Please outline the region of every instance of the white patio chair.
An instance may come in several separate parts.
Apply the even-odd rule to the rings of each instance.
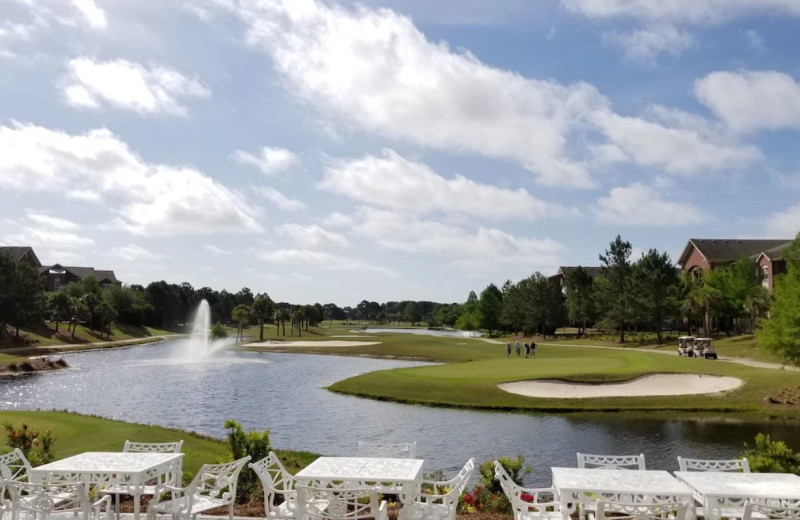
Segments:
[[[745,504],[742,517],[742,520],[751,520],[756,519],[761,520],[765,518],[768,520],[800,520],[800,505],[795,500],[791,506],[783,505],[770,505],[753,503],[748,501]]]
[[[264,502],[266,518],[271,519],[292,519],[296,518],[297,495],[294,477],[288,472],[274,452],[270,451],[268,455],[262,459],[248,465],[260,479],[264,492]]]
[[[302,520],[361,520],[365,519],[388,520],[387,501],[378,502],[378,490],[374,488],[363,489],[323,487],[299,486],[297,490],[297,519]]]
[[[412,459],[416,458],[416,441],[407,443],[390,443],[359,441],[357,455],[358,457],[381,458],[393,458]]]
[[[227,506],[229,519],[233,520],[233,507],[235,500],[238,477],[245,464],[251,459],[249,455],[233,462],[220,464],[206,464],[202,466],[191,483],[184,487],[164,486],[164,491],[170,493],[171,499],[161,502],[159,495],[155,495],[153,500],[148,504],[148,520],[155,520],[157,514],[171,514],[175,520],[180,519],[196,518],[199,513],[220,507]]]
[[[596,508],[597,520],[603,520],[607,518],[613,518],[613,520],[659,520],[663,519],[688,520],[687,514],[690,510],[689,504],[685,503],[664,502],[638,503],[627,503],[607,501],[598,501]]]
[[[514,482],[500,462],[495,461],[495,475],[512,506],[515,520],[563,520],[560,502],[555,500],[555,492],[553,488],[525,488]]]
[[[578,467],[589,469],[618,469],[645,470],[645,458],[643,454],[635,455],[604,455],[577,453]]]
[[[471,475],[475,468],[474,459],[470,459],[454,478],[446,481],[422,481],[421,491],[412,496],[407,496],[397,520],[454,520],[459,498],[466,486]]]
[[[741,472],[750,473],[749,463],[747,458],[737,459],[694,459],[678,457],[678,462],[680,471],[705,471],[728,472]]]
[[[123,452],[139,453],[180,453],[182,448],[183,440],[175,442],[155,443],[148,443],[126,440],[123,447]],[[121,485],[114,485],[99,490],[101,494],[113,496],[114,508],[116,517],[120,518],[120,506],[121,496],[130,494],[128,487]],[[143,495],[153,496],[156,492],[156,482],[152,482],[147,484],[140,494]],[[173,484],[180,484],[181,474],[179,470],[177,474],[172,476],[174,480]]]
[[[0,476],[6,480],[14,480],[23,482],[28,481],[28,472],[33,468],[21,450],[17,448],[11,452],[0,455]]]
[[[44,520],[61,516],[68,518],[80,515],[85,520],[111,519],[111,496],[106,496],[93,504],[89,499],[86,484],[80,483],[37,484],[6,479],[4,483],[10,498],[9,502],[12,520],[40,519]]]

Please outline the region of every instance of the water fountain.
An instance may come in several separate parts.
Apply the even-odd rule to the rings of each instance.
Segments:
[[[199,304],[196,310],[189,337],[186,341],[184,348],[180,349],[180,358],[184,360],[193,361],[203,361],[213,357],[215,353],[223,350],[230,345],[232,341],[228,338],[214,340],[210,340],[211,318],[210,306],[204,298]]]

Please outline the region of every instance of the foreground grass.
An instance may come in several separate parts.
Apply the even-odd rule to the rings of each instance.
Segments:
[[[454,357],[460,357],[462,361],[448,364],[373,372],[335,383],[330,389],[337,392],[392,401],[433,405],[510,410],[529,410],[547,412],[584,411],[659,411],[764,412],[780,414],[796,414],[800,409],[798,405],[769,405],[764,400],[786,388],[800,387],[800,373],[751,367],[719,361],[692,359],[636,350],[605,349],[542,345],[533,359],[506,359],[503,345],[471,344],[458,348],[456,356],[452,348],[440,344],[437,351],[448,351],[452,356],[437,356],[439,361],[455,361]],[[627,380],[651,373],[693,373],[737,377],[745,382],[739,389],[724,394],[578,399],[552,399],[528,397],[507,393],[497,387],[498,383],[535,379],[557,379],[592,383]]]
[[[170,442],[182,439],[185,456],[183,464],[185,483],[190,480],[202,464],[230,460],[230,454],[227,444],[223,441],[180,430],[131,423],[65,412],[45,411],[0,411],[0,423],[18,425],[21,421],[41,431],[51,430],[56,438],[54,449],[57,460],[88,451],[121,451],[126,439],[147,442]],[[276,450],[291,471],[295,472],[313,461],[318,455],[307,452]],[[0,435],[5,445],[6,435],[4,429]]]

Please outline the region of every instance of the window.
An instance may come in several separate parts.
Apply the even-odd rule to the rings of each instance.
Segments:
[[[769,266],[762,266],[761,269],[761,282],[763,287],[768,288],[769,288]]]
[[[53,280],[53,291],[58,291],[60,286],[61,280],[60,276],[56,276]]]

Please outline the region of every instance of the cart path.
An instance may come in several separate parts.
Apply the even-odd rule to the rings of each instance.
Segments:
[[[739,364],[756,368],[761,368],[779,370],[800,371],[800,367],[796,367],[788,366],[777,363],[759,361],[747,358],[739,358],[719,355],[718,360]],[[677,355],[674,351],[670,351],[661,349],[637,347],[622,347],[591,345],[582,345],[558,343],[539,343],[538,345],[556,346],[585,348],[612,349],[630,351],[640,351],[656,353],[667,355]]]

